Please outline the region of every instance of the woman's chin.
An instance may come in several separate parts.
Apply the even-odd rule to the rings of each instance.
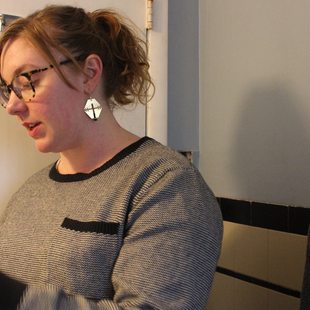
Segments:
[[[46,142],[47,141],[40,141],[40,139],[35,141],[35,145],[37,150],[42,153],[46,153],[55,152],[53,149],[52,145],[51,144]]]

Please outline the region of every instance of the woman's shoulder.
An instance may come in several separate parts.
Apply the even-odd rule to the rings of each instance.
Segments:
[[[179,152],[173,149],[168,146],[164,145],[153,138],[146,137],[142,138],[143,142],[137,150],[132,154],[136,161],[140,161],[143,166],[147,166],[152,165],[159,166],[162,168],[173,170],[174,169],[183,169],[194,168],[192,164],[189,159]]]
[[[25,181],[19,190],[22,190],[26,188],[28,191],[33,189],[34,191],[39,188],[37,187],[41,185],[44,186],[48,186],[49,178],[49,172],[52,166],[56,164],[55,163],[51,163],[46,166],[35,172],[27,179]]]
[[[130,170],[130,178],[132,179],[143,180],[143,188],[147,188],[153,184],[159,184],[159,179],[162,186],[172,186],[172,184],[182,184],[186,187],[195,187],[195,190],[205,190],[210,191],[210,190],[204,179],[195,165],[185,156],[169,147],[164,145],[153,139],[147,138],[136,151],[131,154],[127,158],[122,164],[125,170]]]

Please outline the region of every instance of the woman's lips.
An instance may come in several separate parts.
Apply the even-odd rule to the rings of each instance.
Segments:
[[[36,122],[32,123],[28,122],[26,124],[26,121],[23,125],[27,130],[29,135],[34,138],[37,137],[38,137],[39,131],[39,127],[41,123],[40,122]]]

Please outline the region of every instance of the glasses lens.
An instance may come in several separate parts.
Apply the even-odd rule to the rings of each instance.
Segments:
[[[31,101],[31,100],[35,95],[35,91],[30,79],[27,77],[22,75],[18,75],[12,82],[12,88],[14,92],[19,99],[23,99],[26,102]]]
[[[4,107],[6,107],[7,103],[9,99],[10,93],[11,91],[4,82],[0,79],[0,104]]]

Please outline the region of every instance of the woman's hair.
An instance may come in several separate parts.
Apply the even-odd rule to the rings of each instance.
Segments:
[[[83,70],[79,63],[91,54],[96,54],[101,58],[104,67],[103,76],[103,87],[106,97],[113,100],[112,106],[129,104],[134,102],[147,103],[153,94],[154,86],[149,73],[149,65],[147,57],[147,47],[144,41],[140,38],[134,25],[114,11],[103,9],[87,13],[83,9],[69,6],[59,6],[51,5],[24,18],[19,18],[8,25],[1,36],[0,41],[0,56],[5,44],[11,39],[22,37],[28,40],[50,61],[62,78],[69,86],[74,87],[62,72],[59,65],[50,50],[56,50],[63,54],[66,58],[71,60],[78,70]]]

